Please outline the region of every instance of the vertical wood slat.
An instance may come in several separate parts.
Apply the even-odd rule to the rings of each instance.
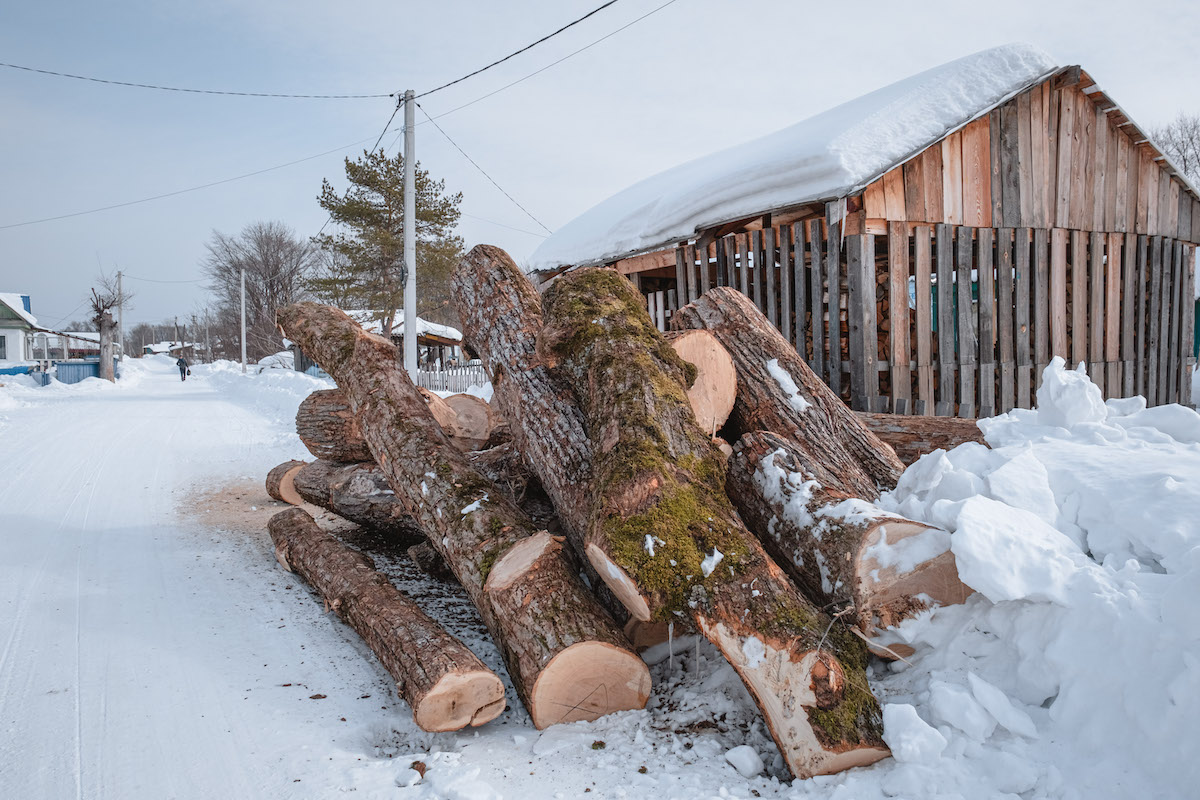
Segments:
[[[823,256],[822,240],[822,225],[820,220],[812,220],[808,227],[808,239],[810,247],[809,297],[811,318],[810,323],[812,343],[812,360],[811,365],[815,373],[824,379],[828,377],[826,366],[828,362],[825,355],[824,292],[824,276],[826,272]]]
[[[660,331],[665,331],[667,323],[667,313],[670,305],[668,299],[668,294],[661,290],[655,293],[656,299],[656,325]]]
[[[1018,183],[1020,195],[1020,208],[1017,226],[1032,226],[1040,224],[1036,220],[1034,189],[1034,152],[1036,148],[1033,142],[1031,128],[1033,96],[1034,90],[1021,93],[1016,99],[1017,111],[1017,139],[1018,143],[1017,156]]]
[[[682,247],[677,247],[675,252],[676,258],[676,283],[678,291],[682,294],[686,294],[687,288],[686,248]]]
[[[931,230],[928,226],[916,226],[913,231],[915,276],[914,283],[916,304],[917,402],[914,406],[914,414],[933,415],[935,407],[934,382],[932,360],[932,333]]]
[[[1041,372],[1049,361],[1051,352],[1050,321],[1049,230],[1040,228],[1033,231],[1032,256],[1031,270],[1033,275],[1031,282],[1033,361],[1034,369],[1039,378],[1034,381],[1036,388]]]
[[[1182,244],[1170,238],[1167,245],[1171,252],[1171,266],[1168,296],[1171,308],[1169,326],[1168,363],[1167,361],[1168,379],[1167,402],[1180,402],[1179,382],[1182,356],[1181,333],[1181,310],[1183,299],[1180,295],[1182,284]]]
[[[1049,301],[1051,343],[1050,356],[1060,356],[1066,359],[1070,357],[1067,346],[1067,230],[1055,228],[1051,231],[1050,268],[1049,274],[1050,284]]]
[[[948,224],[963,224],[963,183],[962,160],[961,131],[956,131],[943,139],[941,143],[943,176],[943,208],[942,219]]]
[[[807,348],[807,291],[809,278],[806,272],[806,261],[804,227],[803,223],[797,222],[792,225],[791,239],[793,244],[793,274],[792,278],[794,294],[794,339],[796,351],[808,361]]]
[[[717,243],[717,286],[733,286],[732,274],[733,266],[736,262],[736,254],[734,238],[730,236],[726,236]]]
[[[1122,232],[1132,232],[1130,208],[1136,204],[1133,195],[1136,191],[1136,181],[1130,181],[1130,142],[1128,137],[1116,130],[1109,132],[1116,145],[1116,178],[1114,182],[1114,222],[1112,230]]]
[[[963,223],[968,226],[979,227],[990,227],[992,223],[991,216],[991,172],[989,119],[982,118],[966,125],[961,132],[962,155],[963,197]]]
[[[825,277],[827,282],[828,300],[828,383],[836,395],[841,396],[842,373],[841,344],[841,234],[841,221],[827,223],[828,236],[826,246],[826,261]]]
[[[787,226],[780,226],[778,234],[779,271],[780,331],[786,341],[792,341],[792,289],[793,271],[792,244],[790,235],[791,229]],[[804,350],[799,350],[802,358]]]
[[[747,234],[738,234],[736,238],[738,254],[738,263],[737,267],[739,291],[750,298],[749,272],[749,261],[748,238]]]
[[[1171,241],[1165,237],[1159,237],[1161,250],[1160,271],[1161,269],[1160,284],[1161,297],[1159,309],[1160,313],[1158,351],[1158,390],[1157,397],[1159,405],[1173,402],[1168,392],[1170,367],[1169,348],[1171,271]]]
[[[1004,178],[1002,160],[1002,152],[1004,147],[1002,125],[1002,108],[995,108],[990,111],[988,115],[989,145],[988,154],[991,182],[991,221],[987,227],[1003,225],[1004,216]]]
[[[686,289],[684,284],[680,284],[678,288],[681,301],[685,304],[696,301],[700,295],[699,286],[699,272],[697,268],[697,257],[696,248],[692,245],[687,245],[684,250],[684,257],[687,280]]]
[[[1190,302],[1195,296],[1195,247],[1185,245],[1183,249],[1182,278],[1180,290],[1184,301],[1182,308],[1183,331],[1182,336],[1183,358],[1181,368],[1180,387],[1182,404],[1189,405],[1194,402],[1192,391],[1192,376],[1195,357],[1195,321],[1194,302]]]
[[[1087,316],[1088,304],[1087,265],[1087,235],[1084,231],[1074,230],[1071,234],[1070,261],[1071,279],[1070,297],[1071,315],[1070,335],[1071,347],[1071,365],[1075,366],[1082,362],[1086,363],[1088,356]]]
[[[1122,246],[1123,235],[1118,233],[1109,233],[1107,237],[1107,256],[1105,266],[1105,322],[1104,327],[1105,339],[1106,385],[1109,397],[1125,396],[1122,390],[1120,354],[1121,313]]]
[[[995,394],[996,376],[996,304],[993,248],[994,228],[976,230],[977,248],[975,264],[978,292],[977,310],[978,330],[978,362],[979,366],[978,389],[979,403],[977,417],[990,417],[995,415],[997,406]]]
[[[1028,219],[1022,221],[1022,225],[1033,228],[1046,227],[1046,172],[1045,161],[1048,144],[1046,133],[1046,123],[1043,116],[1043,94],[1047,88],[1044,83],[1031,88],[1029,95],[1029,107],[1028,134],[1031,146],[1029,157],[1032,190],[1031,215]],[[1020,156],[1025,157],[1025,152],[1023,148]]]
[[[897,166],[885,174],[882,179],[884,193],[886,218],[890,220],[906,220],[906,215],[904,182],[902,168]]]
[[[1123,247],[1121,293],[1121,348],[1122,370],[1122,395],[1127,397],[1135,394],[1135,373],[1134,364],[1136,359],[1135,342],[1135,330],[1137,299],[1137,236],[1132,233],[1122,233]]]
[[[719,243],[709,243],[698,249],[698,254],[700,277],[700,282],[699,293],[702,295],[708,292],[712,287],[712,265],[713,255],[710,251],[710,246],[715,250],[719,249]]]
[[[1030,247],[1030,229],[1022,228],[1015,231],[1013,289],[1014,297],[1015,357],[1016,368],[1015,381],[1015,406],[1019,408],[1030,408],[1032,391],[1031,306],[1033,275],[1031,270]]]
[[[1088,193],[1088,183],[1094,176],[1093,163],[1094,154],[1092,141],[1095,118],[1092,112],[1093,105],[1086,97],[1073,89],[1069,91],[1074,96],[1075,119],[1074,126],[1073,157],[1071,162],[1069,226],[1073,229],[1078,230],[1091,229],[1093,197]]]
[[[928,219],[925,203],[925,192],[924,159],[923,154],[911,159],[902,166],[906,220],[923,221]]]
[[[1002,187],[1002,214],[998,220],[994,215],[993,226],[1016,227],[1022,224],[1022,206],[1027,202],[1022,196],[1020,147],[1019,102],[1013,99],[1000,108],[1000,144],[999,148],[1000,172],[1000,180]],[[1028,103],[1028,94],[1022,94],[1026,104]]]
[[[1056,226],[1057,214],[1057,176],[1060,96],[1062,91],[1053,89],[1049,82],[1043,85],[1043,117],[1045,136],[1044,190],[1045,194],[1043,223],[1047,230]]]
[[[927,149],[922,156],[924,163],[924,192],[925,216],[923,221],[930,222],[939,222],[944,220],[944,203],[943,149],[939,146]]]
[[[1107,230],[1105,226],[1105,214],[1107,194],[1108,168],[1108,126],[1105,112],[1096,104],[1090,103],[1088,105],[1093,118],[1093,177],[1094,183],[1090,193],[1092,213],[1089,229],[1099,232]]]
[[[1104,270],[1105,238],[1104,233],[1094,232],[1090,234],[1089,251],[1089,295],[1088,314],[1089,336],[1089,375],[1100,388],[1103,397],[1108,397],[1105,380],[1106,374],[1104,359],[1104,330],[1105,316],[1104,312],[1105,280]]]
[[[1159,384],[1159,359],[1161,326],[1162,274],[1162,241],[1160,236],[1150,236],[1149,241],[1149,257],[1148,264],[1150,283],[1148,302],[1147,338],[1146,394],[1148,405],[1155,406],[1161,402],[1161,396],[1158,390]]]
[[[766,298],[766,305],[763,310],[771,324],[779,329],[778,306],[776,288],[776,263],[775,230],[771,228],[767,228],[762,231],[762,258],[760,275],[762,276]]]
[[[996,249],[996,273],[997,343],[999,376],[998,413],[1005,413],[1016,406],[1014,338],[1014,304],[1013,253],[1012,230],[1006,228],[997,230]]]
[[[1075,94],[1070,89],[1057,92],[1059,101],[1058,121],[1056,179],[1055,188],[1055,226],[1059,228],[1068,228],[1070,224],[1071,179],[1075,133]]]
[[[1149,290],[1150,282],[1148,256],[1148,241],[1145,235],[1136,235],[1137,249],[1136,312],[1137,319],[1136,328],[1136,362],[1135,370],[1136,382],[1135,393],[1146,397],[1149,403],[1148,371],[1149,367],[1149,344],[1150,334],[1148,321],[1149,307]]]
[[[766,314],[764,285],[763,252],[763,231],[755,230],[750,233],[750,243],[752,271],[753,299],[756,306],[762,313]]]
[[[977,342],[972,297],[972,282],[973,252],[972,229],[965,226],[958,229],[956,247],[956,267],[957,331],[960,398],[958,416],[970,418],[977,415],[975,397],[975,379]]]
[[[847,256],[847,317],[848,323],[851,407],[858,411],[871,411],[868,381],[873,365],[869,355],[873,348],[868,347],[867,338],[873,334],[867,326],[867,305],[874,306],[873,296],[869,301],[865,294],[874,288],[873,270],[867,266],[874,261],[866,250],[868,234],[856,234],[845,237]]]
[[[955,228],[949,224],[936,225],[936,254],[939,386],[936,410],[938,416],[955,416],[955,382],[956,362],[954,299],[954,250]]]
[[[888,222],[888,276],[890,364],[892,409],[903,409],[906,414],[911,408],[910,332],[908,306],[909,251],[907,223]],[[896,400],[903,400],[903,404],[897,404]]]

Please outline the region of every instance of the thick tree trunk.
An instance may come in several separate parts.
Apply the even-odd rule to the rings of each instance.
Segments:
[[[893,489],[905,466],[810,369],[794,348],[745,296],[730,287],[716,287],[672,316],[672,328],[710,330],[729,352],[737,369],[737,399],[727,424],[726,437],[731,443],[752,430],[767,430],[791,439],[808,454],[808,463],[825,466],[842,481],[841,488],[856,496],[869,500],[877,498],[880,488]],[[828,476],[818,473],[824,485],[829,485]]]
[[[479,245],[464,259],[454,276],[456,305],[472,346],[489,367],[501,412],[512,423],[514,436],[572,534],[579,538],[600,575],[638,621],[686,615],[727,657],[755,697],[790,769],[799,777],[835,772],[885,757],[878,705],[865,682],[866,647],[845,628],[836,625],[799,594],[741,523],[724,493],[722,459],[697,425],[684,390],[688,368],[654,328],[632,286],[612,271],[592,270],[560,276],[545,297],[547,326],[540,341],[535,340],[542,321],[536,291],[502,250]]]
[[[959,581],[948,532],[888,514],[836,488],[823,486],[814,480],[806,454],[789,440],[768,432],[751,432],[740,440],[729,463],[727,491],[748,527],[757,533],[770,553],[816,605],[843,613],[852,606],[854,623],[869,637],[930,606],[963,603],[971,591]]]
[[[397,682],[398,692],[411,706],[416,724],[425,731],[450,731],[483,724],[498,716],[505,707],[503,682],[465,646],[426,615],[374,568],[372,560],[320,529],[306,512],[296,507],[276,514],[268,523],[278,562],[287,570],[297,572],[321,595],[326,605],[358,633]]]
[[[296,428],[301,441],[315,458],[329,461],[349,463],[371,461],[372,457],[344,393],[339,389],[313,391],[300,405],[296,414]]]
[[[299,303],[278,311],[278,320],[287,335],[315,359],[346,392],[367,443],[394,490],[472,599],[503,655],[516,688],[537,727],[596,717],[613,711],[643,707],[649,694],[649,673],[644,663],[633,653],[623,633],[583,585],[559,540],[540,530],[450,443],[415,387],[398,366],[396,347],[385,339],[366,333],[344,313],[311,303]]]
[[[666,337],[677,354],[686,362],[695,367],[696,377],[686,392],[700,428],[713,438],[724,425],[734,406],[737,391],[736,369],[729,354],[715,337],[707,331],[691,330],[667,333]]]
[[[910,465],[923,455],[938,449],[950,450],[963,443],[974,442],[987,445],[975,419],[857,412],[856,416],[882,441],[891,446],[900,460],[906,465]]]
[[[318,460],[302,467],[293,477],[294,488],[303,500],[333,512],[350,521],[388,534],[402,540],[416,541],[425,537],[392,490],[382,470],[373,463],[360,463],[344,464]]]
[[[265,487],[269,496],[273,499],[293,505],[301,505],[304,501],[297,491],[294,485],[295,475],[306,465],[304,461],[292,460],[278,465],[269,471],[265,481]]]

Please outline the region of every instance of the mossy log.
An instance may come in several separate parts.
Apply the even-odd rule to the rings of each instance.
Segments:
[[[316,390],[301,402],[295,417],[296,429],[301,441],[315,458],[328,461],[349,463],[370,461],[372,457],[344,394],[340,389]]]
[[[950,450],[963,443],[974,442],[987,445],[975,419],[963,418],[856,412],[856,416],[882,441],[891,447],[904,465],[911,465],[923,455],[938,449]]]
[[[748,527],[758,535],[771,555],[816,605],[843,613],[853,608],[853,621],[868,638],[929,606],[962,603],[972,591],[959,581],[948,532],[889,514],[836,488],[823,486],[814,477],[805,453],[789,440],[767,432],[750,432],[739,441],[728,465],[727,492]]]
[[[487,363],[502,413],[514,425],[514,438],[546,489],[567,528],[582,541],[595,569],[637,620],[691,618],[699,631],[723,652],[756,699],[789,768],[798,778],[833,772],[885,758],[879,708],[865,679],[866,647],[845,627],[835,625],[800,594],[740,522],[724,492],[723,459],[695,420],[685,390],[693,374],[651,323],[635,289],[611,270],[582,270],[559,277],[546,294],[544,329],[534,288],[503,251],[480,245],[464,259],[454,276],[456,304],[471,346]]]
[[[354,523],[386,533],[400,541],[417,541],[425,536],[395,494],[381,469],[372,462],[344,464],[322,460],[318,460],[304,466],[294,475],[293,482],[295,489],[306,502],[326,509]]]
[[[273,499],[293,505],[301,505],[304,501],[294,487],[294,477],[305,464],[306,462],[298,460],[291,460],[278,465],[270,470],[265,481],[265,486],[267,493]]]
[[[855,496],[873,501],[881,488],[892,489],[905,468],[892,449],[878,439],[809,367],[792,346],[745,295],[729,287],[717,287],[673,315],[671,325],[675,330],[700,329],[711,331],[725,347],[737,368],[737,396],[723,436],[731,443],[750,431],[768,430],[791,439],[808,454],[824,485],[838,485]]]
[[[287,570],[296,572],[323,597],[325,605],[355,630],[396,681],[399,694],[410,704],[416,724],[425,731],[451,731],[483,724],[498,716],[505,708],[504,685],[469,649],[421,611],[413,601],[396,589],[365,555],[341,543],[337,538],[321,530],[306,512],[295,507],[272,516],[268,525],[278,562]]]
[[[287,337],[293,340],[339,383],[347,395],[372,454],[399,498],[465,588],[504,657],[514,684],[536,727],[594,718],[614,711],[644,707],[649,691],[649,669],[634,653],[622,631],[580,581],[575,566],[557,538],[536,529],[528,517],[453,446],[431,414],[425,401],[398,364],[398,354],[392,342],[368,333],[338,309],[301,302],[280,310],[276,316]]]

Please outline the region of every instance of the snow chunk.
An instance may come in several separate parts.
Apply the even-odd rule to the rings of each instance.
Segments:
[[[933,681],[930,685],[930,694],[929,709],[935,719],[959,729],[976,742],[984,742],[992,733],[996,726],[995,720],[979,703],[965,687],[942,681]]]
[[[921,719],[911,704],[888,704],[883,707],[883,738],[891,750],[895,759],[900,762],[928,762],[936,760],[947,746],[947,740],[940,732]]]
[[[714,571],[717,566],[724,558],[724,554],[714,547],[713,552],[709,555],[705,557],[701,563],[702,576],[707,577]]]
[[[1040,424],[1070,429],[1078,424],[1092,422],[1103,422],[1108,414],[1100,390],[1087,376],[1085,365],[1081,362],[1075,371],[1066,370],[1064,358],[1055,356],[1043,372],[1042,384],[1037,390],[1037,419]]]
[[[764,768],[764,763],[756,751],[748,745],[741,745],[728,750],[724,755],[725,760],[729,763],[745,778],[751,778],[761,773]]]
[[[880,528],[880,539],[863,551],[863,557],[876,560],[880,568],[895,566],[900,573],[910,572],[918,565],[934,558],[949,550],[951,545],[951,535],[945,531],[935,528],[929,528],[924,531],[894,543],[889,543],[887,537],[887,525]]]
[[[746,659],[746,667],[753,669],[761,665],[765,660],[766,652],[764,644],[761,640],[754,636],[749,636],[743,643],[742,652]]]
[[[791,375],[779,365],[778,359],[771,359],[765,363],[769,373],[775,380],[788,399],[789,403],[793,409],[801,414],[811,407],[811,403],[802,396]]]
[[[974,696],[999,724],[1014,733],[1031,738],[1037,738],[1037,728],[1027,713],[1015,707],[1007,696],[998,688],[972,673],[968,673],[968,679]]]
[[[476,511],[480,508],[482,503],[487,501],[488,497],[488,493],[485,493],[482,498],[475,501],[461,509],[461,514],[464,516]]]

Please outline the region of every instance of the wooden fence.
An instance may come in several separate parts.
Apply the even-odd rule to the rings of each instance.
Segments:
[[[1143,394],[1151,405],[1189,401],[1194,329],[1195,247],[1169,237],[1067,230],[888,223],[887,233],[840,236],[839,226],[816,219],[783,227],[727,236],[699,249],[690,245],[676,251],[676,290],[653,292],[646,298],[652,318],[665,330],[673,310],[715,286],[732,286],[747,294],[831,388],[858,410],[981,417],[1032,406],[1041,372],[1054,354],[1074,365],[1083,361],[1106,398]]]
[[[490,380],[481,362],[476,361],[461,366],[448,366],[432,370],[418,369],[418,386],[433,391],[441,391],[458,393],[463,392],[472,387],[485,385]]]

